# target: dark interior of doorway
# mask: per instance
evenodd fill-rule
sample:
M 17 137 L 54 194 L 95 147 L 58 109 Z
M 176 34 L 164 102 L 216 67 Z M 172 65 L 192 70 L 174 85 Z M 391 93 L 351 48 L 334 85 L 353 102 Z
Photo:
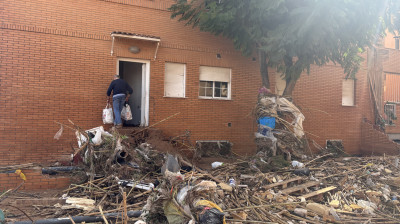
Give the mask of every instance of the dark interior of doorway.
M 128 102 L 132 112 L 132 120 L 128 121 L 123 121 L 123 126 L 128 127 L 135 127 L 140 126 L 141 122 L 142 92 L 142 76 L 143 70 L 142 72 L 143 63 L 139 63 L 127 61 L 119 61 L 119 73 L 120 77 L 124 80 L 130 85 L 133 90 L 133 92 L 130 97 Z

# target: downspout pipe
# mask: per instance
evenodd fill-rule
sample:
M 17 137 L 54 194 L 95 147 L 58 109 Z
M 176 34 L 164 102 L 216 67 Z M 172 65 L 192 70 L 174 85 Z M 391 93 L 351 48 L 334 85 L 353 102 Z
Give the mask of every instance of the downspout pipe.
M 70 218 L 76 223 L 80 223 L 84 222 L 88 223 L 95 222 L 102 222 L 105 220 L 100 216 L 75 216 Z M 72 224 L 72 221 L 68 217 L 66 218 L 57 218 L 41 220 L 38 220 L 33 223 L 38 224 Z M 110 219 L 116 219 L 117 217 L 122 218 L 123 214 L 124 213 L 118 212 L 120 213 L 107 213 L 103 215 L 109 220 Z M 127 213 L 128 217 L 138 217 L 140 216 L 142 212 L 140 211 L 134 210 L 136 211 L 128 211 Z M 6 224 L 32 224 L 32 221 L 18 221 L 16 222 L 9 222 Z

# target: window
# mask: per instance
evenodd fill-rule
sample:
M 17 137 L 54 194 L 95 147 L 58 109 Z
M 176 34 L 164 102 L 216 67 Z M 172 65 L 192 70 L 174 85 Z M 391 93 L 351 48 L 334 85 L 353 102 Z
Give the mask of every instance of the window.
M 164 96 L 169 97 L 185 97 L 185 75 L 186 65 L 184 64 L 175 63 L 171 63 L 167 62 L 169 63 L 165 63 L 165 67 L 164 88 Z
M 231 69 L 225 68 L 216 67 L 200 66 L 200 74 L 199 97 L 204 98 L 226 99 L 230 99 L 230 87 Z
M 342 85 L 342 106 L 355 106 L 355 80 L 353 79 L 344 79 Z
M 386 102 L 384 106 L 384 115 L 385 123 L 389 125 L 395 125 L 394 119 L 395 120 L 397 120 L 396 111 L 396 104 L 394 103 L 390 103 Z
M 385 76 L 384 95 L 384 101 L 399 103 L 400 103 L 400 74 L 392 74 L 386 73 Z

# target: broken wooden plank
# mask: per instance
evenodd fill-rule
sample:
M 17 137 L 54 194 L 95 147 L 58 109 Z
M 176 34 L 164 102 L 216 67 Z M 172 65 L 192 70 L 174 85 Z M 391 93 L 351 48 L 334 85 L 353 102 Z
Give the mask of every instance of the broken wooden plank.
M 31 198 L 27 199 L 16 199 L 14 202 L 16 206 L 23 206 L 21 205 L 28 206 L 37 205 L 52 206 L 55 204 L 60 203 L 58 204 L 64 205 L 66 201 L 66 199 L 52 198 L 46 198 L 34 199 Z
M 301 192 L 307 188 L 310 187 L 315 186 L 320 184 L 320 182 L 318 181 L 310 181 L 312 182 L 308 182 L 304 184 L 289 188 L 282 190 L 282 194 L 288 195 L 289 194 L 300 191 Z
M 331 187 L 328 187 L 312 192 L 309 193 L 298 197 L 301 198 L 305 198 L 305 199 L 313 197 L 324 193 L 328 192 L 337 188 L 338 187 L 333 186 L 329 186 Z
M 275 187 L 282 186 L 282 188 L 286 188 L 288 184 L 289 183 L 298 181 L 296 182 L 300 183 L 300 180 L 304 179 L 301 177 L 296 177 L 294 178 L 288 179 L 288 180 L 275 183 L 264 186 L 261 187 L 264 189 L 270 189 Z

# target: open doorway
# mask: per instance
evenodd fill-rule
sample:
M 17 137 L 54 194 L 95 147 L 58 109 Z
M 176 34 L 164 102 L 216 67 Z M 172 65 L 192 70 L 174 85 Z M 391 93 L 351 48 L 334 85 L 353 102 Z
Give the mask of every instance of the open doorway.
M 123 126 L 127 127 L 148 126 L 148 99 L 149 75 L 149 61 L 138 60 L 128 59 L 118 59 L 117 68 L 117 72 L 123 80 L 124 80 L 132 87 L 133 91 L 128 103 L 129 103 L 132 113 L 132 120 L 128 121 L 123 121 Z

